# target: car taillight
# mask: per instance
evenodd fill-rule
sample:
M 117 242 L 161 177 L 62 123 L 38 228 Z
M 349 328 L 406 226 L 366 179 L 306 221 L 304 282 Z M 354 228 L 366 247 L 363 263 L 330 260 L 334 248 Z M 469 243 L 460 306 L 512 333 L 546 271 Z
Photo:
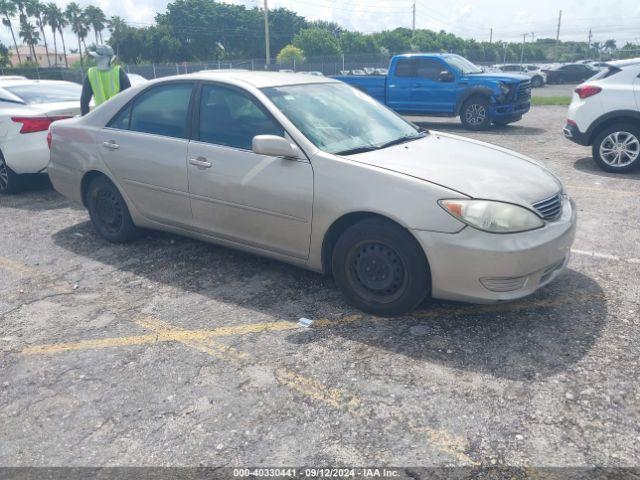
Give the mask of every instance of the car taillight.
M 46 137 L 48 148 L 51 149 L 52 139 L 52 132 L 49 130 Z
M 601 92 L 602 88 L 597 86 L 587 85 L 586 86 L 578 87 L 575 89 L 575 93 L 577 93 L 581 99 L 585 99 Z
M 568 119 L 567 118 L 566 124 L 569 125 L 573 126 L 577 126 L 577 124 L 574 120 Z
M 39 132 L 48 130 L 49 126 L 55 121 L 64 119 L 71 118 L 70 116 L 58 116 L 48 117 L 12 117 L 12 121 L 16 123 L 21 123 L 22 125 L 20 132 L 22 134 Z

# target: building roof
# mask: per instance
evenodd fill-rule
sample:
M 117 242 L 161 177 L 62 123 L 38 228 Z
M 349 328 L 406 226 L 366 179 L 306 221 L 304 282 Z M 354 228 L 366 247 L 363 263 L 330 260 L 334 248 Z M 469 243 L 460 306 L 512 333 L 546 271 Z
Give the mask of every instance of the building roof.
M 28 56 L 32 54 L 30 46 L 22 44 L 18 46 L 18 51 L 20 55 L 24 55 Z M 33 47 L 35 48 L 36 55 L 46 55 L 46 48 L 42 45 L 37 45 Z M 63 52 L 53 50 L 53 46 L 49 46 L 49 55 L 63 55 Z M 16 51 L 15 47 L 9 47 L 9 55 L 16 55 Z

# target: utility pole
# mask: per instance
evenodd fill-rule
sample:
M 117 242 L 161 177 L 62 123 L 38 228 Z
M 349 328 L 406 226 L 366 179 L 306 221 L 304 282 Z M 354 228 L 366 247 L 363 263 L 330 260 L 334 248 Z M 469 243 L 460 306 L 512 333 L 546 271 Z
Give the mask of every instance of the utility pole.
M 414 31 L 415 33 L 416 23 L 416 0 L 413 1 L 412 10 L 412 31 Z
M 562 14 L 562 10 L 559 11 L 557 30 L 556 40 L 555 49 L 555 59 L 558 60 L 558 53 L 559 41 L 561 25 Z
M 588 36 L 588 44 L 587 53 L 587 57 L 590 57 L 591 46 L 592 40 L 592 29 L 590 28 Z
M 266 62 L 265 69 L 268 69 L 270 65 L 270 50 L 269 29 L 268 6 L 268 0 L 264 0 L 264 19 L 265 41 L 265 58 Z
M 531 32 L 531 42 L 534 43 L 535 43 L 535 32 Z
M 521 53 L 520 65 L 522 65 L 524 60 L 524 50 L 526 41 L 527 33 L 523 34 L 523 40 L 522 44 Z
M 490 36 L 489 43 L 492 44 L 493 30 L 493 28 L 490 28 Z

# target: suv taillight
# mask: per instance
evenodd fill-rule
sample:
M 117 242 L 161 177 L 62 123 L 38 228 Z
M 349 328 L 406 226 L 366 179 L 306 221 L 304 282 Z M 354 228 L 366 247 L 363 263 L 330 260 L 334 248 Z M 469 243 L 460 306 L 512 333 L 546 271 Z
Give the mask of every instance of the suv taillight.
M 22 125 L 20 132 L 22 134 L 39 132 L 43 131 L 47 131 L 50 125 L 55 121 L 64 119 L 71 118 L 70 116 L 58 116 L 48 117 L 11 117 L 12 121 L 16 123 L 21 123 Z
M 601 92 L 602 88 L 597 86 L 587 85 L 585 86 L 578 87 L 575 89 L 575 93 L 577 93 L 581 99 L 585 99 Z
M 48 148 L 51 149 L 52 139 L 52 134 L 50 130 L 49 130 L 46 137 Z

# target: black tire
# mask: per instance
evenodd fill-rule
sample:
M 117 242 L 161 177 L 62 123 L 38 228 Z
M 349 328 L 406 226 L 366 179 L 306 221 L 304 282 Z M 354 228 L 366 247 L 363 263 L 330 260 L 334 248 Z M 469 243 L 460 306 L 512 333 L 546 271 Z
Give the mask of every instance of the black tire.
M 13 194 L 18 193 L 24 189 L 24 182 L 20 175 L 16 174 L 6 163 L 4 157 L 0 151 L 0 194 Z
M 640 167 L 640 126 L 629 123 L 619 123 L 607 127 L 598 133 L 593 141 L 592 150 L 593 157 L 598 166 L 602 169 L 609 172 L 620 173 L 629 172 Z M 619 164 L 615 163 L 619 158 Z
M 91 220 L 99 235 L 108 241 L 114 243 L 125 243 L 135 239 L 140 235 L 140 230 L 134 225 L 127 206 L 122 196 L 114 184 L 107 177 L 101 176 L 94 179 L 90 184 L 88 188 L 86 202 Z
M 409 232 L 390 222 L 382 219 L 374 218 L 363 220 L 349 227 L 338 239 L 332 253 L 332 269 L 335 281 L 349 301 L 359 309 L 372 314 L 384 316 L 399 315 L 415 309 L 431 291 L 431 277 L 429 267 L 423 251 L 419 245 Z
M 476 131 L 487 130 L 491 125 L 492 121 L 490 115 L 490 104 L 488 100 L 482 97 L 473 97 L 465 102 L 462 107 L 460 114 L 462 124 L 465 129 Z
M 534 76 L 531 81 L 531 84 L 533 88 L 539 88 L 544 86 L 544 81 L 542 77 L 538 75 L 536 76 Z

